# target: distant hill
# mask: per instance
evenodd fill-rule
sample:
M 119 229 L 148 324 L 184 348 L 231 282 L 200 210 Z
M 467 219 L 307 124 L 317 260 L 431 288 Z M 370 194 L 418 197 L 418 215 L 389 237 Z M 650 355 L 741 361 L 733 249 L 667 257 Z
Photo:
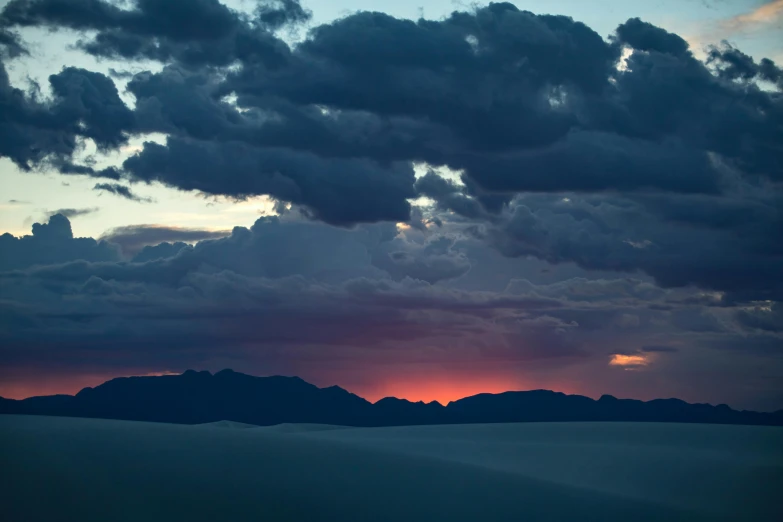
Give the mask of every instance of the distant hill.
M 507 392 L 498 394 L 480 394 L 455 401 L 448 404 L 413 402 L 395 398 L 385 398 L 374 404 L 339 387 L 319 388 L 296 377 L 256 377 L 228 370 L 212 373 L 189 370 L 180 375 L 116 378 L 94 388 L 85 388 L 74 396 L 62 395 L 35 397 L 22 400 L 0 399 L 0 413 L 83 417 L 192 424 L 214 422 L 223 420 L 256 425 L 273 425 L 283 423 L 307 423 L 358 426 L 556 421 L 619 421 L 783 425 L 783 411 L 768 413 L 733 410 L 726 405 L 690 404 L 677 399 L 662 399 L 647 401 L 619 399 L 605 394 L 597 401 L 587 397 L 544 390 Z

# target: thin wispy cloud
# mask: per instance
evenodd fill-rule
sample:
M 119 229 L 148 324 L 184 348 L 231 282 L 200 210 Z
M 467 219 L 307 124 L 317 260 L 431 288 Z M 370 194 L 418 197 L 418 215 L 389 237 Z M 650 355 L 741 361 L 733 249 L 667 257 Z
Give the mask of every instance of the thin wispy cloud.
M 149 203 L 153 201 L 150 197 L 143 197 L 136 194 L 128 187 L 117 183 L 99 183 L 94 186 L 93 190 L 107 192 L 132 201 Z
M 55 215 L 60 214 L 70 219 L 94 213 L 99 211 L 99 207 L 93 207 L 89 208 L 63 208 L 46 212 L 45 214 L 47 218 L 51 217 Z
M 783 0 L 773 0 L 763 4 L 752 11 L 735 16 L 722 21 L 721 25 L 721 29 L 731 33 L 736 33 L 764 29 L 773 24 L 783 21 Z
M 773 29 L 780 29 L 783 24 L 783 0 L 770 0 L 750 11 L 704 23 L 695 24 L 684 30 L 681 35 L 688 43 L 692 52 L 700 59 L 705 59 L 710 48 L 722 41 L 730 41 L 737 36 L 750 37 L 748 36 L 762 37 Z M 770 48 L 764 57 L 780 62 L 783 55 Z

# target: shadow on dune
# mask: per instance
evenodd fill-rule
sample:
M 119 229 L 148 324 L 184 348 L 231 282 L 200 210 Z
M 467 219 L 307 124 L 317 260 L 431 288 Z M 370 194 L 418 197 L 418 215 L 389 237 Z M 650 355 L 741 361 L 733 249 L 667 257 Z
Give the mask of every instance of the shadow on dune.
M 643 425 L 601 424 L 598 431 L 590 424 L 544 424 L 362 428 L 289 432 L 281 428 L 233 429 L 136 422 L 3 415 L 0 419 L 0 442 L 4 483 L 4 521 L 46 521 L 107 520 L 434 521 L 591 520 L 604 522 L 634 520 L 774 520 L 782 511 L 775 497 L 782 486 L 779 428 L 750 427 L 658 425 L 652 434 Z M 702 450 L 693 451 L 698 438 L 707 441 Z M 691 481 L 695 473 L 707 480 Z M 641 443 L 631 442 L 643 432 Z M 682 501 L 688 493 L 696 500 Z

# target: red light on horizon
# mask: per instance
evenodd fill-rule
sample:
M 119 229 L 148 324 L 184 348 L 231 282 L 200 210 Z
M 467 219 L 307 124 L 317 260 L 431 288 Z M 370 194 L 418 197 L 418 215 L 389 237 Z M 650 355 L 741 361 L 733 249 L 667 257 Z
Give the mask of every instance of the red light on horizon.
M 452 380 L 444 379 L 421 381 L 417 382 L 395 381 L 383 384 L 375 389 L 358 390 L 355 393 L 374 403 L 385 397 L 394 397 L 415 402 L 422 401 L 426 403 L 436 401 L 444 405 L 463 398 L 483 393 L 498 393 L 526 389 L 520 382 L 509 379 L 486 378 L 479 380 L 472 379 L 465 382 L 456 382 Z

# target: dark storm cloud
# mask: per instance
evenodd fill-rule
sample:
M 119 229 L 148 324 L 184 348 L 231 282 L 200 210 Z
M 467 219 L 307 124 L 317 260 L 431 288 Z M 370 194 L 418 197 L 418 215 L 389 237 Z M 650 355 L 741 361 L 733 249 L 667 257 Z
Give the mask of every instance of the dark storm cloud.
M 296 48 L 288 64 L 272 71 L 248 62 L 221 85 L 219 92 L 236 92 L 243 104 L 279 111 L 281 98 L 292 104 L 283 116 L 283 129 L 308 124 L 311 133 L 318 129 L 318 118 L 308 114 L 315 105 L 329 107 L 340 121 L 331 122 L 332 145 L 318 154 L 346 154 L 337 137 L 351 135 L 346 125 L 357 124 L 341 114 L 365 113 L 370 117 L 413 119 L 407 132 L 428 133 L 425 145 L 415 133 L 398 155 L 467 169 L 469 174 L 499 190 L 588 190 L 629 189 L 651 187 L 677 191 L 716 190 L 704 154 L 715 150 L 764 175 L 777 176 L 779 153 L 773 145 L 780 136 L 770 96 L 748 85 L 739 87 L 716 76 L 690 54 L 682 38 L 634 18 L 619 27 L 614 42 L 606 42 L 587 26 L 562 16 L 537 16 L 506 4 L 493 4 L 470 13 L 456 13 L 442 22 L 399 20 L 380 13 L 358 13 L 314 29 L 310 38 Z M 99 26 L 121 27 L 142 39 L 158 35 L 188 39 L 190 48 L 201 42 L 211 42 L 210 50 L 222 52 L 213 41 L 246 23 L 216 2 L 177 2 L 163 11 L 155 1 L 138 2 L 135 10 L 122 11 L 94 1 L 76 10 L 90 14 L 53 15 L 45 8 L 52 0 L 34 2 L 12 2 L 5 17 L 10 25 L 53 24 L 66 27 Z M 211 101 L 202 98 L 190 102 L 191 124 L 179 129 L 195 138 L 222 118 L 244 128 L 249 122 L 227 111 L 210 115 L 210 125 L 200 119 Z M 297 138 L 293 130 L 283 133 L 292 144 L 280 143 L 280 133 L 251 131 L 256 144 L 316 148 L 318 140 Z M 529 170 L 556 172 L 564 166 L 559 150 L 564 148 L 570 170 L 582 161 L 584 173 L 563 174 L 542 186 L 540 180 L 549 176 L 517 176 Z M 650 179 L 649 170 L 657 165 L 663 173 L 672 165 L 695 170 L 693 176 L 680 176 L 681 186 L 671 179 Z M 196 23 L 209 17 L 214 26 L 205 32 L 169 27 L 178 15 Z M 387 154 L 378 139 L 386 139 L 386 131 L 353 150 L 354 155 Z M 163 113 L 175 113 L 188 97 L 164 97 L 162 92 L 155 96 Z M 625 72 L 615 70 L 621 44 L 635 48 Z M 292 2 L 280 2 L 259 12 L 300 13 L 301 7 Z M 584 154 L 593 147 L 604 153 L 595 161 Z M 648 166 L 649 158 L 669 157 L 671 161 Z M 606 167 L 619 172 L 600 180 Z M 745 147 L 736 147 L 737 137 L 744 136 Z M 573 136 L 596 136 L 582 143 Z M 506 173 L 494 173 L 498 165 L 506 165 Z M 575 129 L 603 134 L 573 134 Z M 278 131 L 282 123 L 274 120 L 270 125 Z M 706 125 L 695 129 L 689 127 L 700 121 Z M 431 135 L 440 127 L 440 137 Z
M 623 132 L 653 141 L 672 140 L 682 143 L 695 152 L 717 154 L 722 161 L 746 174 L 777 180 L 782 178 L 781 151 L 777 145 L 783 137 L 780 122 L 783 115 L 779 93 L 763 91 L 753 82 L 738 83 L 717 76 L 702 63 L 689 55 L 679 57 L 657 52 L 642 53 L 637 51 L 631 54 L 627 61 L 627 69 L 617 76 L 616 93 L 605 106 L 597 104 L 593 115 L 604 125 L 610 125 Z
M 354 232 L 308 223 L 284 223 L 264 217 L 251 230 L 238 228 L 228 238 L 172 248 L 173 257 L 159 257 L 154 261 L 127 263 L 83 261 L 0 274 L 0 287 L 5 298 L 1 356 L 6 364 L 25 364 L 42 357 L 66 366 L 73 364 L 73 350 L 90 357 L 98 367 L 110 368 L 134 357 L 160 363 L 185 366 L 204 362 L 220 346 L 220 357 L 251 358 L 257 362 L 319 360 L 323 351 L 305 349 L 309 346 L 329 347 L 329 357 L 368 361 L 381 356 L 392 342 L 396 358 L 406 354 L 426 361 L 428 346 L 448 346 L 447 359 L 463 359 L 479 351 L 482 360 L 537 361 L 563 357 L 575 359 L 605 358 L 613 331 L 623 330 L 623 342 L 643 352 L 669 352 L 672 358 L 683 353 L 666 342 L 682 344 L 683 334 L 701 342 L 713 342 L 717 335 L 738 335 L 732 330 L 706 329 L 705 308 L 681 303 L 697 290 L 665 290 L 643 281 L 630 279 L 598 280 L 576 279 L 544 286 L 521 282 L 507 292 L 464 292 L 409 279 L 393 281 L 381 273 L 356 279 L 358 243 L 375 248 L 384 237 L 372 228 Z M 318 243 L 321 229 L 344 235 L 343 244 L 329 240 Z M 649 303 L 672 303 L 668 311 L 650 310 Z M 757 337 L 746 334 L 748 350 L 756 350 Z M 343 266 L 343 279 L 331 276 Z M 323 248 L 322 256 L 305 255 Z M 241 346 L 254 346 L 252 354 Z
M 235 60 L 259 61 L 268 65 L 283 63 L 289 51 L 287 46 L 268 31 L 290 23 L 301 23 L 308 18 L 307 12 L 294 0 L 280 2 L 262 3 L 254 17 L 246 17 L 215 0 L 135 0 L 128 9 L 122 9 L 113 3 L 100 0 L 65 1 L 61 0 L 11 0 L 0 14 L 0 23 L 6 26 L 27 27 L 31 26 L 64 27 L 80 31 L 98 30 L 93 39 L 80 41 L 79 46 L 88 53 L 102 57 L 134 59 L 176 60 L 189 66 L 212 65 L 228 65 Z
M 494 155 L 464 155 L 457 161 L 481 185 L 490 190 L 510 192 L 522 191 L 555 192 L 566 190 L 585 192 L 596 192 L 613 190 L 628 191 L 654 189 L 672 192 L 697 193 L 718 193 L 718 178 L 705 153 L 691 150 L 676 143 L 665 145 L 605 133 L 574 131 L 551 146 L 531 151 Z
M 457 343 L 465 336 L 492 343 L 495 349 L 515 340 L 505 359 L 532 360 L 573 354 L 566 344 L 521 343 L 524 333 L 510 325 L 499 325 L 471 313 L 463 296 L 432 295 L 424 288 L 408 296 L 405 285 L 387 282 L 380 286 L 356 280 L 342 285 L 315 285 L 298 278 L 270 280 L 248 278 L 228 272 L 210 274 L 192 271 L 176 284 L 107 279 L 95 276 L 66 283 L 28 279 L 3 280 L 5 295 L 38 294 L 36 300 L 16 301 L 2 318 L 15 318 L 13 325 L 0 329 L 3 347 L 0 356 L 5 364 L 25 365 L 40 357 L 67 367 L 79 364 L 63 356 L 66 351 L 88 354 L 97 367 L 110 368 L 132 357 L 175 365 L 203 364 L 218 345 L 222 347 L 221 357 L 246 358 L 292 363 L 328 357 L 332 361 L 345 357 L 367 361 L 384 357 L 382 347 L 399 342 L 395 357 L 406 351 L 414 352 L 423 340 L 445 339 Z M 57 305 L 62 293 L 79 297 L 67 311 Z M 443 312 L 455 298 L 460 300 L 462 309 Z M 473 305 L 489 314 L 494 304 L 490 302 Z M 308 345 L 320 350 L 305 350 Z
M 45 351 L 56 344 L 61 347 L 73 345 L 91 351 L 110 341 L 114 354 L 105 360 L 123 356 L 130 342 L 138 355 L 139 348 L 181 361 L 198 359 L 204 346 L 226 346 L 225 356 L 239 343 L 251 343 L 260 350 L 315 344 L 341 350 L 350 347 L 370 350 L 398 340 L 411 343 L 411 350 L 422 340 L 468 336 L 492 343 L 497 351 L 506 345 L 505 356 L 522 360 L 574 355 L 576 348 L 563 338 L 556 345 L 540 342 L 554 326 L 547 323 L 535 324 L 520 316 L 530 330 L 511 320 L 513 316 L 557 307 L 559 303 L 545 298 L 449 290 L 407 278 L 395 282 L 378 272 L 373 278 L 349 277 L 340 282 L 325 282 L 340 264 L 357 263 L 353 246 L 324 250 L 322 258 L 301 256 L 304 249 L 318 249 L 303 240 L 308 234 L 317 240 L 318 225 L 303 223 L 286 235 L 284 225 L 273 220 L 260 220 L 252 230 L 235 229 L 231 237 L 181 248 L 174 257 L 141 263 L 96 263 L 78 262 L 0 274 L 1 292 L 13 302 L 5 316 L 18 318 L 0 331 L 4 347 L 2 358 L 19 363 Z M 350 232 L 332 228 L 336 234 L 357 234 L 370 247 L 379 240 L 376 231 Z M 320 279 L 287 274 L 293 272 L 312 274 Z M 267 242 L 272 252 L 260 247 Z M 192 325 L 182 332 L 182 324 Z M 100 350 L 94 355 L 103 360 Z
M 358 13 L 316 28 L 274 68 L 245 58 L 228 76 L 171 54 L 156 58 L 172 64 L 161 73 L 135 75 L 128 88 L 136 98 L 135 130 L 170 134 L 167 146 L 151 144 L 124 164 L 129 176 L 161 181 L 175 187 L 240 197 L 262 193 L 305 206 L 313 217 L 340 224 L 380 220 L 406 221 L 411 213 L 406 200 L 414 192 L 412 179 L 388 162 L 424 161 L 463 170 L 469 198 L 453 192 L 440 205 L 472 219 L 501 210 L 518 191 L 721 193 L 726 190 L 721 163 L 756 176 L 781 179 L 779 142 L 783 139 L 779 96 L 759 89 L 751 82 L 737 83 L 694 57 L 682 38 L 634 18 L 621 25 L 609 43 L 585 25 L 562 16 L 538 16 L 506 4 L 493 4 L 470 12 L 458 12 L 441 21 L 402 21 L 381 13 Z M 9 26 L 47 25 L 115 31 L 160 51 L 183 40 L 193 54 L 204 46 L 223 57 L 212 63 L 228 63 L 239 55 L 221 45 L 265 17 L 302 22 L 306 17 L 298 4 L 286 1 L 262 6 L 251 18 L 243 17 L 215 2 L 176 2 L 163 10 L 157 1 L 138 2 L 128 11 L 97 1 L 50 9 L 51 0 L 9 3 L 4 16 Z M 336 185 L 299 172 L 305 165 L 309 170 L 341 173 Z M 190 153 L 224 176 L 208 174 L 188 163 Z M 380 198 L 363 207 L 347 185 L 357 185 L 357 191 Z M 103 130 L 105 143 L 131 123 L 125 122 Z M 624 45 L 632 50 L 624 69 L 616 69 Z M 193 22 L 194 27 L 172 27 L 178 16 Z M 763 62 L 767 76 L 774 75 L 775 64 Z M 239 108 L 221 97 L 235 93 Z M 215 27 L 198 27 L 207 18 Z
M 396 239 L 382 245 L 373 252 L 373 264 L 389 273 L 393 277 L 397 279 L 407 277 L 433 283 L 444 280 L 459 278 L 470 270 L 471 264 L 469 260 L 465 255 L 454 248 L 455 239 L 445 236 L 434 236 L 421 243 L 406 242 Z
M 294 157 L 325 158 L 370 158 L 382 163 L 391 160 L 421 160 L 465 170 L 466 195 L 452 189 L 435 198 L 442 207 L 474 220 L 505 207 L 516 191 L 634 192 L 654 190 L 678 193 L 715 194 L 727 191 L 724 168 L 710 154 L 717 152 L 726 165 L 771 178 L 780 177 L 780 100 L 750 84 L 738 85 L 712 72 L 689 53 L 679 37 L 634 19 L 620 27 L 615 42 L 608 44 L 583 25 L 562 17 L 539 17 L 502 4 L 469 13 L 458 13 L 443 22 L 409 22 L 374 13 L 360 13 L 321 27 L 295 51 L 290 65 L 272 72 L 247 65 L 225 79 L 169 69 L 159 74 L 137 75 L 128 86 L 138 100 L 136 114 L 141 128 L 173 134 L 167 147 L 153 145 L 125 165 L 130 174 L 141 179 L 157 179 L 172 186 L 240 196 L 263 192 L 310 207 L 313 216 L 338 224 L 381 219 L 405 220 L 411 189 L 406 178 L 393 191 L 377 185 L 389 211 L 336 214 L 322 201 L 313 202 L 290 179 L 231 175 L 219 180 L 201 174 L 185 177 L 184 152 L 200 153 L 206 164 L 235 174 L 235 164 L 215 159 L 244 154 L 252 167 L 262 160 L 276 167 Z M 614 68 L 621 44 L 636 46 L 622 72 Z M 237 93 L 242 112 L 219 97 L 233 91 Z M 416 185 L 420 193 L 433 188 L 428 176 Z M 514 35 L 514 27 L 528 27 L 525 39 Z M 367 176 L 368 187 L 384 177 Z
M 270 0 L 266 2 L 260 2 L 256 9 L 255 13 L 258 20 L 267 27 L 271 29 L 278 29 L 284 26 L 289 25 L 303 24 L 311 19 L 312 15 L 311 11 L 302 7 L 298 0 Z
M 292 65 L 270 74 L 247 67 L 230 76 L 222 90 L 237 93 L 241 103 L 262 108 L 270 96 L 280 96 L 301 107 L 321 105 L 336 111 L 363 111 L 387 117 L 406 117 L 431 122 L 442 127 L 445 140 L 428 140 L 429 147 L 410 148 L 410 158 L 467 169 L 468 175 L 496 190 L 598 190 L 652 188 L 678 192 L 717 191 L 718 174 L 707 159 L 707 152 L 718 152 L 745 169 L 774 178 L 780 176 L 780 153 L 775 144 L 781 140 L 779 99 L 750 84 L 738 85 L 716 75 L 689 53 L 682 38 L 633 19 L 620 27 L 617 43 L 607 43 L 583 25 L 562 17 L 535 16 L 506 5 L 494 5 L 471 14 L 461 12 L 442 22 L 409 22 L 374 13 L 361 13 L 321 27 L 295 51 Z M 615 70 L 620 44 L 640 47 L 629 56 L 627 69 Z M 741 136 L 749 140 L 744 148 L 736 146 Z
M 262 102 L 253 96 L 243 96 L 239 103 L 263 103 L 260 107 L 237 107 L 220 98 L 226 89 L 222 78 L 203 72 L 193 72 L 174 65 L 165 67 L 160 73 L 138 73 L 128 84 L 128 89 L 136 98 L 136 114 L 139 130 L 147 132 L 158 132 L 220 142 L 239 141 L 258 147 L 287 148 L 311 152 L 326 158 L 370 157 L 382 162 L 395 160 L 408 161 L 414 156 L 432 154 L 433 146 L 441 148 L 454 148 L 454 139 L 447 129 L 432 123 L 405 117 L 385 117 L 365 111 L 329 111 L 315 106 L 298 106 L 285 100 L 266 97 Z
M 505 291 L 515 295 L 533 295 L 586 303 L 596 302 L 603 303 L 611 302 L 616 303 L 624 303 L 629 306 L 637 306 L 641 303 L 648 303 L 657 301 L 666 300 L 671 293 L 651 283 L 642 280 L 630 278 L 618 279 L 598 279 L 573 278 L 546 285 L 536 285 L 525 279 L 511 279 Z
M 0 271 L 5 271 L 24 268 L 36 265 L 44 265 L 57 264 L 75 260 L 100 261 L 115 261 L 119 259 L 117 249 L 111 245 L 88 238 L 74 238 L 68 218 L 62 214 L 55 214 L 50 217 L 47 223 L 35 223 L 32 228 L 32 234 L 17 238 L 7 233 L 0 236 Z
M 587 279 L 583 277 L 545 284 L 515 279 L 504 292 L 466 291 L 425 281 L 458 276 L 471 263 L 470 251 L 454 239 L 411 229 L 400 235 L 390 223 L 341 228 L 288 218 L 261 218 L 249 229 L 238 227 L 227 237 L 194 244 L 165 243 L 145 248 L 130 263 L 107 259 L 101 262 L 49 260 L 42 266 L 1 273 L 0 358 L 10 368 L 45 362 L 61 369 L 78 367 L 84 357 L 102 371 L 112 371 L 133 360 L 176 368 L 206 364 L 215 357 L 290 368 L 325 360 L 347 360 L 366 369 L 375 362 L 407 359 L 419 361 L 512 364 L 606 364 L 607 353 L 666 353 L 667 360 L 680 362 L 680 372 L 690 372 L 686 357 L 692 345 L 725 347 L 722 338 L 744 339 L 742 357 L 769 357 L 774 330 L 747 326 L 738 315 L 748 307 L 702 299 L 703 291 L 693 288 L 666 289 L 639 278 Z M 65 238 L 66 218 L 54 218 L 54 229 L 35 227 L 37 239 Z M 761 303 L 757 312 L 766 314 L 768 305 Z M 89 259 L 81 252 L 74 258 Z
M 245 103 L 261 103 L 269 95 L 280 96 L 301 107 L 321 105 L 340 111 L 362 111 L 388 118 L 406 117 L 442 127 L 440 139 L 429 139 L 423 149 L 414 138 L 407 147 L 410 158 L 445 164 L 449 155 L 460 149 L 497 150 L 545 145 L 564 135 L 576 121 L 568 111 L 551 108 L 549 82 L 577 82 L 586 89 L 607 81 L 613 51 L 592 31 L 563 17 L 539 17 L 498 5 L 478 11 L 478 15 L 458 14 L 443 22 L 398 20 L 380 13 L 360 13 L 315 29 L 312 38 L 298 47 L 291 65 L 270 75 L 248 67 L 229 77 L 224 90 L 235 91 Z M 469 37 L 478 38 L 478 52 L 470 43 Z M 580 59 L 578 46 L 585 50 Z
M 776 281 L 781 268 L 781 195 L 776 182 L 782 179 L 783 111 L 779 89 L 760 89 L 756 80 L 779 81 L 780 69 L 768 59 L 757 62 L 727 44 L 711 51 L 705 63 L 693 56 L 683 38 L 635 18 L 620 25 L 610 41 L 568 17 L 531 14 L 504 3 L 455 13 L 441 21 L 396 19 L 382 13 L 357 13 L 313 29 L 308 38 L 292 49 L 278 40 L 270 29 L 308 19 L 300 4 L 287 1 L 265 4 L 251 16 L 240 15 L 214 1 L 183 2 L 137 1 L 127 10 L 99 1 L 16 0 L 1 15 L 7 28 L 41 26 L 97 30 L 99 37 L 84 44 L 98 54 L 156 58 L 166 64 L 161 73 L 137 73 L 127 86 L 137 103 L 130 117 L 109 79 L 70 68 L 52 78 L 56 98 L 47 104 L 8 88 L 28 111 L 62 115 L 72 130 L 34 136 L 30 143 L 7 154 L 21 165 L 32 164 L 48 151 L 66 171 L 97 175 L 88 167 L 65 162 L 76 136 L 92 136 L 106 148 L 115 147 L 127 132 L 161 132 L 169 135 L 165 146 L 150 142 L 110 175 L 240 198 L 264 193 L 300 206 L 308 217 L 343 226 L 376 221 L 408 221 L 425 231 L 424 222 L 455 223 L 454 212 L 473 234 L 509 256 L 534 256 L 552 263 L 574 263 L 585 269 L 647 273 L 665 288 L 692 285 L 727 293 L 727 300 L 778 299 L 783 291 Z M 380 257 L 397 276 L 420 274 L 437 265 L 450 280 L 468 267 L 454 250 L 445 264 L 407 246 Z M 416 181 L 408 164 L 414 160 L 461 170 L 463 185 L 446 181 L 431 172 Z M 424 219 L 407 202 L 419 194 L 436 200 L 436 208 Z M 228 72 L 198 65 L 237 65 Z M 25 133 L 7 131 L 18 141 Z
M 206 239 L 213 239 L 228 236 L 231 231 L 207 230 L 179 227 L 168 227 L 157 225 L 133 225 L 114 228 L 104 233 L 99 239 L 118 245 L 126 255 L 133 255 L 139 253 L 144 247 L 159 245 L 170 241 L 189 242 L 196 242 Z M 169 253 L 173 255 L 175 246 L 170 244 Z M 152 255 L 153 251 L 148 251 L 147 256 Z
M 137 263 L 142 263 L 150 261 L 168 258 L 176 256 L 180 251 L 189 246 L 187 243 L 181 242 L 176 242 L 172 243 L 166 242 L 145 246 L 136 254 L 132 257 L 131 261 Z
M 131 79 L 136 73 L 126 70 L 121 70 L 109 67 L 108 71 L 110 76 L 115 79 Z
M 133 113 L 120 98 L 114 82 L 105 75 L 71 67 L 67 67 L 57 74 L 48 77 L 52 90 L 57 100 L 54 111 L 61 120 L 78 123 L 79 127 L 79 134 L 92 139 L 99 146 L 107 149 L 114 148 L 126 142 L 125 132 L 133 127 L 134 120 Z
M 684 39 L 677 35 L 643 21 L 638 18 L 633 18 L 618 26 L 616 33 L 616 41 L 641 51 L 651 51 L 667 53 L 677 56 L 681 56 L 686 55 L 689 51 L 688 43 Z
M 759 74 L 759 69 L 752 57 L 743 53 L 726 42 L 724 42 L 722 48 L 714 47 L 710 49 L 708 54 L 707 63 L 716 65 L 720 68 L 718 74 L 722 77 L 731 80 L 751 80 Z
M 314 218 L 336 225 L 350 225 L 358 222 L 389 221 L 408 221 L 410 214 L 410 205 L 406 200 L 415 196 L 412 185 L 414 177 L 412 166 L 402 163 L 385 166 L 363 159 L 327 160 L 314 154 L 279 148 L 255 148 L 240 142 L 219 143 L 169 137 L 165 146 L 145 141 L 143 151 L 125 161 L 122 167 L 135 178 L 149 182 L 157 181 L 183 189 L 239 197 L 265 194 L 307 207 Z
M 422 176 L 417 179 L 415 183 L 415 188 L 418 194 L 434 200 L 437 204 L 438 208 L 445 210 L 452 211 L 461 216 L 473 219 L 481 218 L 485 212 L 478 200 L 468 196 L 459 185 L 436 174 L 434 171 L 430 170 Z
M 770 59 L 764 58 L 757 64 L 754 59 L 725 41 L 719 46 L 714 46 L 709 49 L 707 63 L 716 67 L 718 75 L 726 79 L 747 81 L 755 79 L 760 79 L 777 84 L 779 88 L 783 79 L 783 71 Z
M 374 279 L 391 277 L 398 281 L 410 278 L 432 283 L 461 276 L 469 270 L 470 264 L 465 256 L 453 248 L 453 239 L 445 237 L 434 237 L 422 242 L 413 242 L 397 237 L 394 224 L 360 225 L 352 229 L 338 228 L 319 223 L 267 217 L 258 219 L 251 228 L 236 227 L 233 231 L 213 231 L 157 226 L 138 226 L 122 227 L 107 232 L 100 239 L 120 245 L 126 254 L 139 252 L 132 258 L 135 262 L 179 256 L 181 265 L 187 267 L 207 266 L 248 276 L 276 278 L 299 276 L 332 283 L 341 283 L 352 278 L 363 277 Z M 200 242 L 190 249 L 179 243 L 167 243 L 170 241 Z M 224 238 L 214 241 L 201 241 L 212 238 Z
M 771 239 L 783 231 L 783 218 L 779 196 L 774 193 L 735 200 L 719 198 L 678 201 L 680 196 L 650 202 L 642 198 L 649 206 L 624 197 L 582 197 L 571 194 L 567 197 L 531 196 L 517 197 L 509 211 L 491 225 L 475 231 L 507 256 L 535 256 L 553 263 L 573 262 L 585 268 L 631 272 L 641 270 L 652 276 L 663 287 L 694 286 L 727 293 L 726 300 L 782 299 L 783 289 L 776 274 L 783 270 L 783 253 L 779 243 Z M 685 226 L 673 227 L 664 221 L 677 219 Z M 685 210 L 687 204 L 695 204 L 698 208 Z
M 619 339 L 636 344 L 649 343 L 651 336 L 658 336 L 663 333 L 663 340 L 669 338 L 676 339 L 676 333 L 683 334 L 738 331 L 739 327 L 734 322 L 721 319 L 731 313 L 723 310 L 727 305 L 719 300 L 706 304 L 699 299 L 701 292 L 693 288 L 666 289 L 649 282 L 633 278 L 615 279 L 587 279 L 579 277 L 548 284 L 534 284 L 527 280 L 512 280 L 505 292 L 515 295 L 555 299 L 561 305 L 546 313 L 566 323 L 576 325 L 580 333 L 595 342 L 597 337 L 612 338 L 612 333 L 622 332 Z M 640 351 L 655 351 L 656 345 L 645 344 Z
M 152 202 L 152 198 L 138 196 L 127 186 L 117 183 L 99 183 L 94 186 L 92 190 L 107 192 L 132 201 L 141 202 Z
M 76 145 L 74 135 L 63 130 L 56 125 L 51 114 L 28 97 L 22 91 L 11 86 L 4 63 L 0 62 L 0 105 L 3 109 L 0 113 L 0 155 L 10 158 L 21 168 L 29 169 L 32 163 L 39 161 L 48 153 L 65 155 L 72 153 Z
M 102 74 L 71 67 L 49 77 L 53 93 L 52 100 L 41 100 L 33 93 L 27 93 L 11 86 L 4 64 L 0 61 L 0 104 L 3 108 L 0 114 L 0 155 L 8 157 L 24 170 L 29 170 L 45 160 L 62 167 L 62 172 L 105 176 L 111 172 L 95 172 L 91 168 L 74 165 L 68 159 L 77 149 L 79 137 L 91 138 L 100 150 L 115 148 L 127 141 L 126 131 L 133 127 L 133 114 L 120 99 L 114 83 Z
M 74 1 L 54 0 L 44 1 L 28 0 L 15 0 L 7 3 L 2 12 L 1 18 L 4 24 L 10 25 L 27 26 L 49 25 L 53 27 L 67 27 L 80 30 L 91 29 L 118 22 L 124 12 L 113 4 L 99 0 L 78 0 Z
M 90 208 L 65 208 L 47 212 L 47 217 L 50 218 L 55 215 L 59 214 L 69 219 L 69 220 L 74 218 L 91 214 L 99 211 L 99 207 L 92 207 Z
M 12 32 L 2 28 L 0 28 L 0 58 L 15 58 L 29 54 L 27 50 L 22 43 L 18 35 Z
M 769 332 L 783 332 L 783 307 L 780 302 L 773 303 L 769 303 L 757 304 L 756 306 L 745 308 L 737 311 L 736 319 L 747 329 L 756 329 Z
M 97 170 L 89 165 L 81 165 L 62 158 L 55 157 L 46 159 L 46 163 L 57 169 L 60 173 L 65 174 L 85 175 L 97 178 L 101 178 L 115 180 L 121 180 L 121 173 L 116 167 L 109 167 Z

